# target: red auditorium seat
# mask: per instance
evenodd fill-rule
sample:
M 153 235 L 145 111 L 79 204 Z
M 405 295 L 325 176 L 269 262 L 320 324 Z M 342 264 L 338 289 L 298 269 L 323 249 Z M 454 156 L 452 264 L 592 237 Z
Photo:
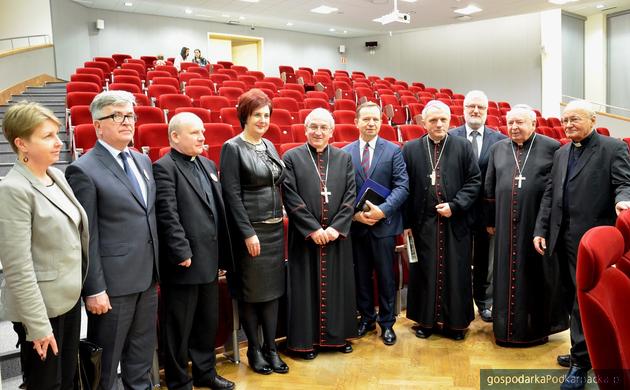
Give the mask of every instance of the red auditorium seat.
M 224 74 L 214 73 L 209 76 L 210 80 L 214 82 L 215 86 L 215 90 L 217 90 L 222 86 L 224 82 L 229 81 L 231 80 L 229 76 Z
M 121 83 L 132 84 L 137 85 L 140 90 L 142 90 L 143 86 L 143 82 L 140 78 L 135 76 L 121 75 L 114 75 L 113 79 L 113 83 Z
M 454 104 L 450 106 L 451 114 L 454 115 L 464 115 L 464 113 L 463 106 Z
M 355 80 L 353 83 L 353 88 L 355 89 L 358 87 L 371 89 L 371 86 L 369 82 L 366 81 L 368 80 Z
M 102 87 L 98 84 L 87 82 L 77 82 L 71 81 L 66 84 L 66 93 L 77 92 L 90 92 L 99 93 L 102 91 Z
M 335 126 L 333 134 L 335 141 L 340 141 L 353 142 L 359 138 L 359 131 L 357 127 L 353 124 L 340 124 Z
M 548 117 L 547 120 L 548 125 L 551 127 L 562 127 L 562 124 L 559 118 L 553 117 Z
M 115 61 L 117 66 L 119 66 L 127 59 L 133 58 L 131 57 L 133 56 L 126 54 L 112 54 L 112 56 L 111 56 Z
M 123 63 L 121 66 L 122 69 L 132 69 L 137 71 L 142 79 L 146 79 L 146 70 L 144 66 L 144 64 L 134 63 Z
M 505 108 L 510 109 L 511 107 L 510 103 L 506 102 L 502 102 L 504 101 L 497 103 L 499 108 L 502 109 L 500 108 Z
M 356 71 L 352 71 L 351 76 L 355 76 L 365 79 L 366 77 L 366 76 L 364 72 Z
M 387 116 L 392 124 L 396 125 L 405 124 L 407 119 L 406 111 L 400 105 L 397 99 L 394 95 L 380 95 L 382 110 Z
M 237 80 L 238 74 L 234 71 L 230 69 L 218 69 L 216 72 L 216 73 L 228 75 L 229 76 L 231 80 Z
M 263 81 L 256 81 L 254 85 L 255 88 L 264 89 L 262 88 L 269 89 L 275 91 L 277 91 L 278 90 L 275 84 L 271 82 Z
M 427 92 L 429 92 L 433 94 L 434 95 L 439 91 L 436 88 L 432 87 L 424 87 L 424 91 Z
M 204 150 L 203 155 L 214 162 L 217 168 L 217 170 L 220 166 L 220 156 L 222 147 L 222 143 L 221 145 L 208 145 L 206 150 Z M 227 318 L 232 318 L 231 315 L 232 312 L 230 308 L 229 314 L 230 312 L 230 317 Z M 229 328 L 230 329 L 232 329 L 231 324 Z M 227 301 L 231 302 L 232 301 L 228 299 Z M 224 318 L 226 317 L 221 317 Z
M 276 92 L 275 94 L 274 90 L 266 88 L 259 88 L 262 92 L 266 94 L 270 100 L 271 100 L 276 97 Z
M 117 68 L 112 71 L 112 74 L 114 77 L 119 76 L 134 76 L 138 78 L 140 78 L 140 74 L 135 70 L 131 69 L 125 69 Z
M 188 96 L 184 95 L 177 93 L 179 94 L 162 94 L 158 99 L 158 104 L 157 106 L 164 110 L 167 120 L 170 120 L 176 108 L 183 107 L 188 107 L 193 106 L 193 100 Z
M 193 78 L 188 82 L 188 86 L 201 86 L 209 88 L 213 91 L 216 92 L 215 87 L 215 85 L 213 81 L 209 79 L 205 79 Z
M 87 68 L 95 68 L 100 69 L 102 70 L 105 77 L 105 78 L 109 78 L 109 76 L 111 73 L 110 67 L 107 63 L 96 61 L 86 61 L 88 62 L 84 62 L 84 67 Z
M 245 83 L 247 89 L 249 89 L 253 88 L 256 82 L 258 81 L 256 77 L 250 75 L 246 75 L 240 74 L 237 77 L 237 81 L 241 81 L 241 82 Z
M 178 88 L 176 88 L 170 85 L 159 85 L 153 84 L 148 87 L 147 94 L 150 99 L 154 102 L 163 94 L 178 94 L 179 92 Z
M 305 97 L 308 98 L 315 98 L 322 99 L 327 101 L 328 100 L 328 96 L 325 92 L 319 91 L 308 91 L 305 93 Z
M 139 59 L 138 59 L 131 58 L 127 59 L 123 62 L 126 63 L 137 64 L 143 66 L 145 70 L 145 74 L 146 72 L 146 68 L 147 68 L 146 64 L 143 60 Z
M 138 129 L 138 127 L 145 124 L 156 123 L 161 124 L 165 123 L 165 119 L 163 111 L 160 108 L 151 106 L 136 106 L 134 109 L 137 119 L 135 124 L 135 128 Z M 138 135 L 138 131 L 136 131 L 134 135 L 134 145 L 140 145 Z
M 209 78 L 209 74 L 208 70 L 204 67 L 194 66 L 196 67 L 191 67 L 187 68 L 187 73 L 194 73 L 198 74 L 201 78 Z
M 627 298 L 630 294 L 630 275 L 626 266 L 627 261 L 624 257 L 625 244 L 622 233 L 613 226 L 599 226 L 587 231 L 580 241 L 576 274 L 577 296 L 589 355 L 600 389 L 625 389 L 630 387 L 630 358 L 627 353 L 630 349 L 630 313 L 627 309 Z
M 204 77 L 197 73 L 193 72 L 181 72 L 178 77 L 180 84 L 184 86 L 187 85 L 190 80 L 195 79 L 204 79 Z
M 343 148 L 352 142 L 348 141 L 336 141 L 331 143 L 332 146 L 341 149 Z
M 170 85 L 178 89 L 179 91 L 180 85 L 179 79 L 168 76 L 169 77 L 154 77 L 152 81 L 152 85 Z
M 313 109 L 300 109 L 298 113 L 298 123 L 304 123 L 307 116 L 309 115 L 312 110 Z
M 147 81 L 151 82 L 154 78 L 159 77 L 164 77 L 173 78 L 177 80 L 177 77 L 166 71 L 153 70 L 147 72 L 147 76 L 146 77 Z M 131 70 L 127 70 L 119 69 L 122 71 L 132 71 L 136 73 L 138 72 Z
M 276 124 L 285 134 L 290 133 L 291 125 L 294 124 L 294 119 L 289 111 L 285 109 L 279 108 L 274 108 L 271 113 L 270 122 Z
M 196 107 L 200 107 L 200 99 L 204 96 L 213 96 L 213 91 L 209 87 L 201 86 L 189 86 L 191 85 L 185 87 L 185 95 L 189 96 L 192 100 L 192 105 Z
M 245 73 L 248 75 L 250 75 L 256 78 L 257 81 L 263 81 L 265 77 L 265 75 L 263 72 L 259 71 L 252 71 L 250 70 Z
M 235 133 L 233 128 L 231 125 L 223 123 L 204 123 L 205 132 L 204 134 L 206 139 L 205 143 L 211 146 L 216 145 L 223 145 L 224 142 L 234 137 Z
M 137 147 L 141 149 L 144 153 L 148 155 L 152 161 L 156 161 L 159 157 L 159 150 L 160 148 L 169 146 L 168 133 L 168 125 L 165 123 L 152 123 L 146 124 L 137 127 L 138 137 L 138 143 Z
M 628 146 L 630 152 L 630 138 L 623 138 L 623 140 Z
M 607 136 L 610 136 L 610 132 L 609 132 L 608 128 L 602 127 L 597 127 L 596 130 L 599 134 Z
M 418 99 L 414 96 L 405 95 L 400 97 L 400 104 L 403 106 L 407 106 L 410 104 L 415 104 L 419 103 Z
M 453 96 L 453 91 L 451 89 L 447 88 L 440 88 L 439 91 L 441 93 L 448 95 L 449 98 L 452 98 Z
M 318 75 L 316 74 L 314 79 L 315 85 L 315 89 L 326 93 L 329 100 L 334 98 L 335 96 L 335 91 L 332 85 L 332 82 L 323 80 L 318 80 Z
M 224 108 L 220 109 L 221 122 L 231 125 L 234 129 L 234 133 L 240 133 L 242 130 L 239 118 L 238 120 L 237 109 L 234 107 L 228 107 Z
M 486 126 L 488 126 L 496 129 L 497 128 L 502 125 L 501 124 L 500 121 L 498 117 L 493 115 L 487 115 L 486 123 Z
M 145 64 L 145 68 L 148 69 L 153 68 L 154 66 L 155 61 L 157 61 L 157 57 L 156 56 L 152 56 L 142 55 L 144 56 L 140 56 L 140 58 Z
M 86 124 L 78 125 L 74 127 L 74 140 L 76 149 L 79 156 L 86 153 L 90 149 L 96 144 L 97 138 L 95 130 L 94 125 L 90 123 L 91 124 Z
M 94 57 L 94 61 L 107 63 L 111 72 L 112 71 L 117 67 L 117 63 L 116 62 L 113 58 L 109 57 Z
M 334 110 L 333 113 L 334 120 L 336 125 L 339 124 L 353 124 L 354 126 L 356 115 L 356 111 L 346 110 Z
M 122 83 L 114 82 L 109 85 L 109 90 L 123 90 L 132 93 L 141 93 L 142 91 L 141 86 L 140 88 L 137 84 L 127 83 Z
M 93 100 L 97 93 L 93 92 L 69 92 L 66 97 L 66 107 L 69 109 L 77 105 L 85 105 L 89 106 Z
M 451 115 L 451 120 L 449 126 L 451 128 L 453 128 L 461 126 L 464 124 L 464 120 L 463 116 L 457 115 Z
M 291 133 L 283 133 L 279 126 L 273 123 L 270 123 L 268 128 L 263 137 L 272 142 L 277 149 L 285 142 L 290 142 L 293 140 L 287 135 Z
M 89 107 L 88 105 L 76 105 L 70 108 L 69 126 L 75 126 L 83 124 L 92 124 L 93 122 Z
M 461 100 L 461 104 L 463 105 L 463 100 L 465 99 L 465 95 L 456 93 L 454 93 L 452 97 L 452 101 Z
M 556 135 L 555 139 L 561 139 L 566 137 L 566 134 L 563 127 L 561 126 L 554 126 L 553 129 Z
M 356 111 L 357 106 L 354 100 L 344 99 L 336 99 L 334 103 L 334 110 L 347 110 Z
M 182 112 L 187 112 L 192 113 L 196 115 L 201 119 L 203 123 L 211 123 L 212 119 L 210 111 L 204 108 L 198 107 L 180 107 L 175 109 L 174 114 L 174 115 L 178 114 Z
M 379 103 L 377 98 L 375 97 L 374 93 L 371 88 L 356 87 L 355 90 L 357 100 L 357 104 L 361 104 L 365 101 L 369 101 L 377 103 Z
M 133 93 L 136 103 L 137 106 L 151 106 L 151 102 L 148 97 L 148 96 L 143 93 Z
M 214 64 L 210 64 L 209 67 L 210 67 L 209 69 L 211 73 L 211 74 L 216 73 L 220 69 L 226 69 L 223 65 L 216 63 Z
M 218 90 L 218 94 L 225 97 L 230 101 L 230 105 L 232 106 L 236 106 L 238 102 L 239 97 L 243 94 L 243 90 L 239 88 L 229 87 L 220 87 Z
M 200 107 L 202 108 L 209 109 L 211 113 L 212 122 L 217 123 L 221 122 L 220 109 L 231 106 L 230 101 L 226 98 L 222 96 L 205 96 L 200 99 Z
M 304 95 L 305 93 L 305 89 L 303 85 L 299 84 L 285 84 L 284 89 L 297 91 Z
M 99 77 L 101 81 L 97 84 L 103 86 L 104 85 L 106 80 L 105 79 L 105 73 L 101 70 L 103 69 L 95 68 L 80 67 L 75 69 L 75 73 L 78 74 L 91 74 L 95 75 Z
M 284 83 L 282 79 L 278 77 L 272 77 L 266 76 L 263 81 L 269 82 L 273 83 L 276 87 L 277 90 L 281 89 L 284 85 Z
M 307 140 L 305 133 L 305 127 L 303 123 L 299 123 L 301 124 L 293 124 L 291 127 L 291 131 L 294 141 L 295 142 L 305 143 Z
M 180 71 L 182 71 L 182 72 L 186 71 L 190 68 L 198 68 L 199 66 L 198 64 L 188 61 L 182 61 L 184 62 L 180 62 Z
M 426 134 L 426 130 L 420 125 L 409 124 L 407 125 L 400 125 L 399 128 L 403 142 L 413 140 L 421 137 Z
M 288 142 L 290 143 L 285 143 L 281 144 L 279 149 L 278 150 L 279 155 L 280 153 L 280 157 L 284 157 L 283 156 L 287 151 L 300 146 L 304 144 L 304 142 Z
M 304 69 L 297 69 L 295 73 L 298 83 L 311 86 L 313 85 L 312 75 L 313 74 Z
M 99 76 L 92 74 L 72 74 L 70 78 L 70 81 L 75 82 L 86 82 L 93 83 L 98 85 L 102 85 L 102 81 Z
M 155 66 L 154 70 L 157 71 L 163 71 L 167 72 L 173 77 L 178 77 L 178 70 L 172 65 L 157 65 L 159 66 Z
M 294 120 L 298 120 L 297 116 L 300 109 L 298 102 L 294 99 L 289 97 L 275 97 L 272 99 L 273 109 L 279 108 L 284 109 L 290 112 L 294 119 Z
M 398 135 L 396 129 L 390 125 L 383 123 L 379 132 L 379 137 L 381 137 L 384 139 L 394 142 L 398 142 Z
M 294 99 L 298 104 L 299 108 L 303 108 L 304 104 L 304 94 L 298 91 L 286 89 L 280 89 L 278 92 L 278 97 L 286 97 Z
M 238 75 L 245 75 L 248 70 L 248 68 L 244 66 L 238 65 L 233 65 L 229 68 L 237 72 Z
M 217 61 L 217 65 L 218 64 L 222 66 L 226 69 L 230 69 L 234 64 L 230 61 Z
M 330 110 L 330 106 L 327 100 L 323 99 L 315 98 L 308 98 L 304 99 L 304 108 L 309 109 L 320 108 L 324 108 L 328 110 Z
M 226 87 L 235 88 L 241 89 L 244 92 L 248 90 L 249 89 L 247 85 L 247 84 L 242 81 L 234 80 L 226 80 L 222 83 L 222 87 Z
M 406 106 L 407 110 L 407 113 L 409 122 L 414 123 L 416 123 L 418 116 L 421 116 L 422 111 L 424 107 L 424 104 L 420 103 L 410 103 Z

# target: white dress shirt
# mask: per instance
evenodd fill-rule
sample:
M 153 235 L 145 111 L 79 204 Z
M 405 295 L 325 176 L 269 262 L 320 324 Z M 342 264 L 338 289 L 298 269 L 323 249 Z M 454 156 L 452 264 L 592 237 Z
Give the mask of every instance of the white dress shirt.
M 372 139 L 372 140 L 368 142 L 369 146 L 369 162 L 370 162 L 369 166 L 371 167 L 371 165 L 378 136 L 377 136 Z M 360 145 L 359 154 L 360 159 L 362 160 L 364 148 L 365 148 L 366 142 L 360 136 L 359 141 Z
M 484 130 L 485 126 L 482 126 L 477 130 L 479 134 L 477 137 L 478 149 L 477 154 L 477 158 L 479 158 L 481 153 L 483 142 L 484 134 Z M 468 126 L 468 124 L 465 124 L 466 134 L 468 140 L 472 143 L 473 139 L 472 133 L 473 129 Z
M 148 174 L 145 172 L 141 173 L 139 168 L 136 164 L 127 147 L 121 152 L 125 152 L 129 157 L 128 161 L 130 167 L 140 186 L 140 187 L 145 205 L 147 204 L 147 184 Z M 124 171 L 124 167 L 123 162 L 120 156 L 121 151 L 112 147 L 105 142 L 99 139 L 98 142 L 101 143 L 112 156 L 118 164 Z

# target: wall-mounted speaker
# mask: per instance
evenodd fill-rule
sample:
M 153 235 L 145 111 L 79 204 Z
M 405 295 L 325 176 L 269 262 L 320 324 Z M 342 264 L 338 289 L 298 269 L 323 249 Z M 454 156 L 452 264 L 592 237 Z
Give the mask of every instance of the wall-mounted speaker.
M 105 28 L 104 24 L 104 20 L 102 19 L 97 19 L 95 23 L 96 29 L 99 30 L 103 30 Z
M 346 51 L 346 46 L 344 45 L 340 45 L 338 48 L 338 50 L 340 54 L 344 54 Z

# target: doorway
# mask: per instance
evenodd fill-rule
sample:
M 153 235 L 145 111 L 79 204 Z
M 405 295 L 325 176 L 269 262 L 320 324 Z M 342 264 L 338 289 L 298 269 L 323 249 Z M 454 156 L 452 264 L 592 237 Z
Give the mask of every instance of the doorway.
M 218 61 L 230 61 L 236 65 L 246 66 L 250 70 L 261 70 L 263 67 L 262 59 L 263 45 L 263 38 L 239 35 L 212 33 L 208 33 L 208 56 L 214 64 Z

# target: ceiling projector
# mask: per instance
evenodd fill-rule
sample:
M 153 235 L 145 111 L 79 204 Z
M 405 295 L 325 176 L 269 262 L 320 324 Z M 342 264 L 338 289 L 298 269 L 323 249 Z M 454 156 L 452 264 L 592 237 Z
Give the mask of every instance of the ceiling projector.
M 409 24 L 411 19 L 410 14 L 400 12 L 397 7 L 397 0 L 394 0 L 394 10 L 390 13 L 382 16 L 373 20 L 374 22 L 378 22 L 384 25 L 395 22 L 404 23 Z

